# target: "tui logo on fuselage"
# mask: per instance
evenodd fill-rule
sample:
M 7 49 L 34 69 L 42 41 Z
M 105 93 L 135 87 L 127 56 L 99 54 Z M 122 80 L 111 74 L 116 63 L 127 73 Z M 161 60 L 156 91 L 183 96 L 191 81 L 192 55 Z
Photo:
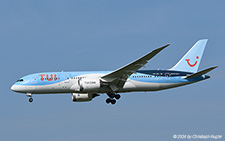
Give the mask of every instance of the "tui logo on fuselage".
M 56 75 L 57 74 L 50 74 L 50 76 L 49 78 L 49 74 L 39 74 L 40 78 L 41 76 L 41 81 L 47 80 L 50 81 L 54 81 L 52 80 L 56 81 L 58 79 Z M 46 76 L 45 78 L 43 77 Z

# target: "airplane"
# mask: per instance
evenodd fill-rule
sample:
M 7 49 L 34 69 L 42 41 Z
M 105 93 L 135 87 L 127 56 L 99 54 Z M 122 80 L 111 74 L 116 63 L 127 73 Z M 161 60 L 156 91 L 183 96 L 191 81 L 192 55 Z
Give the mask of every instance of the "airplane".
M 117 102 L 115 101 L 121 98 L 120 93 L 135 92 L 157 91 L 162 90 L 173 88 L 190 84 L 194 83 L 210 78 L 210 76 L 205 74 L 218 67 L 217 66 L 213 67 L 200 71 L 198 69 L 208 39 L 203 39 L 196 42 L 192 48 L 185 54 L 175 66 L 169 69 L 165 70 L 138 70 L 141 68 L 152 58 L 156 55 L 161 51 L 170 45 L 170 44 L 161 47 L 156 49 L 134 61 L 124 66 L 113 71 L 91 71 L 69 72 L 49 72 L 37 73 L 25 76 L 21 78 L 13 85 L 10 90 L 21 93 L 25 93 L 29 97 L 29 102 L 33 101 L 32 94 L 47 94 L 68 93 L 72 93 L 72 102 L 83 102 L 90 101 L 101 94 L 106 94 L 109 96 L 106 100 L 107 104 L 111 103 L 113 105 Z

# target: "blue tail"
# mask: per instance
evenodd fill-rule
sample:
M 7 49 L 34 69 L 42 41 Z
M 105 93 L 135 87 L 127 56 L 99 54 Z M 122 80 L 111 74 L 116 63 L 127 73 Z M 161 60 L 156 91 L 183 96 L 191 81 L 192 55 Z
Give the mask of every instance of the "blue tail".
M 207 42 L 209 40 L 207 39 L 202 39 L 195 43 L 195 44 L 182 58 L 175 66 L 170 69 L 171 70 L 183 71 L 196 73 L 200 64 L 201 59 Z

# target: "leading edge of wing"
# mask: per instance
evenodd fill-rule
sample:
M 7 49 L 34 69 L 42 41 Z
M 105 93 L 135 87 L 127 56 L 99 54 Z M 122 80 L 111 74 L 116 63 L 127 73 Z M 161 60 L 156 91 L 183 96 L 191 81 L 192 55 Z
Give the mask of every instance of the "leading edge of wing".
M 101 77 L 103 81 L 107 82 L 111 82 L 117 79 L 121 78 L 125 75 L 129 76 L 134 73 L 139 69 L 145 65 L 145 64 L 149 62 L 148 61 L 161 51 L 165 48 L 169 46 L 170 45 L 172 44 L 168 44 L 166 45 L 161 47 L 154 50 L 147 54 L 132 62 L 120 68 L 105 75 Z

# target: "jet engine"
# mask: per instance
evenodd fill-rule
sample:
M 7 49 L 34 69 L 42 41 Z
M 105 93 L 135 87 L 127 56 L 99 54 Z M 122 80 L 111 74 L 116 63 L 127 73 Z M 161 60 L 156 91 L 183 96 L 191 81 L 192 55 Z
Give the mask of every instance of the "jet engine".
M 98 79 L 80 79 L 78 83 L 80 87 L 80 91 L 92 91 L 97 90 L 101 87 L 100 80 Z
M 83 94 L 79 93 L 72 93 L 72 98 L 73 102 L 81 102 L 90 101 L 95 97 L 100 95 L 98 94 L 84 93 L 85 94 L 81 93 Z

